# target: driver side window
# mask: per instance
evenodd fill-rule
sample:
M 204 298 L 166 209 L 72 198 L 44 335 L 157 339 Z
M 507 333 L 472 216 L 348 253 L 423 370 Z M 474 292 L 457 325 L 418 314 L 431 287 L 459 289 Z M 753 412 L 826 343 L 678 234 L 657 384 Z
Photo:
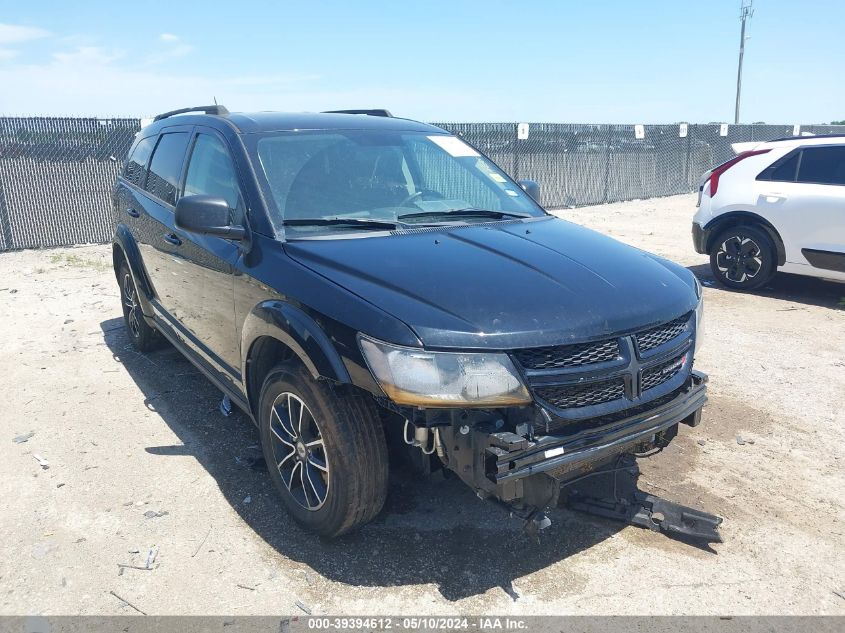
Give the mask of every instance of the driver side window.
M 209 134 L 199 133 L 192 150 L 184 187 L 184 195 L 206 195 L 220 197 L 226 200 L 231 210 L 231 220 L 233 224 L 244 224 L 244 206 L 232 160 L 226 147 L 218 138 Z

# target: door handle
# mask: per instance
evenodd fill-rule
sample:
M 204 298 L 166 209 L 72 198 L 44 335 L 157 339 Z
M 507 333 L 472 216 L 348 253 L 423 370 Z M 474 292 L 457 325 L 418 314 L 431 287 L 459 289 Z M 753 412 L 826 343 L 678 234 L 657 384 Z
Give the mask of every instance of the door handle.
M 182 244 L 182 240 L 174 233 L 165 233 L 164 236 L 164 240 L 169 243 L 176 246 L 180 246 Z
M 140 214 L 136 209 L 132 208 L 128 208 L 125 210 L 128 215 L 134 218 L 136 218 L 140 217 Z

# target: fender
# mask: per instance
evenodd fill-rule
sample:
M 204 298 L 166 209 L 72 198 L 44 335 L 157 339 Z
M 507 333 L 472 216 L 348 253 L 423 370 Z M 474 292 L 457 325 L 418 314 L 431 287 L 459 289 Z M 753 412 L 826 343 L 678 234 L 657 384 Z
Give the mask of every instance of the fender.
M 781 266 L 785 264 L 786 260 L 785 248 L 782 239 L 773 224 L 761 216 L 750 211 L 732 211 L 715 217 L 702 228 L 708 233 L 706 236 L 706 249 L 708 254 L 712 246 L 712 241 L 720 230 L 725 227 L 744 223 L 758 225 L 768 233 L 776 248 L 778 265 Z
M 242 363 L 242 374 L 246 382 L 247 372 L 247 364 L 253 344 L 259 337 L 268 336 L 277 339 L 289 347 L 301 360 L 315 379 L 321 377 L 342 383 L 351 383 L 350 376 L 335 347 L 320 326 L 307 313 L 291 304 L 281 300 L 267 300 L 256 305 L 244 320 L 241 337 Z
M 151 318 L 154 314 L 154 310 L 151 304 L 151 300 L 154 295 L 151 284 L 145 270 L 138 246 L 128 227 L 123 224 L 117 224 L 113 241 L 113 255 L 115 263 L 115 276 L 118 272 L 116 261 L 116 248 L 120 250 L 129 267 L 138 290 L 138 299 L 144 315 Z

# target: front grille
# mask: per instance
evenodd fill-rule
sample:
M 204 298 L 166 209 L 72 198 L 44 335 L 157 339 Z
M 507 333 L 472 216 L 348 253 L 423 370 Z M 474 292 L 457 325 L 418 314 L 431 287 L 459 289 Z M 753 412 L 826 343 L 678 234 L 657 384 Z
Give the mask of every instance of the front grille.
M 598 342 L 517 350 L 514 354 L 520 365 L 526 369 L 540 369 L 569 368 L 615 360 L 621 356 L 617 339 L 611 339 Z
M 644 392 L 666 382 L 675 376 L 681 370 L 686 359 L 686 354 L 645 370 L 642 373 L 641 389 Z
M 683 386 L 665 395 L 647 402 L 612 413 L 584 420 L 568 420 L 560 418 L 553 419 L 548 426 L 548 434 L 563 431 L 574 433 L 610 425 L 630 417 L 641 415 L 658 408 L 678 397 L 683 390 Z M 546 431 L 542 426 L 538 430 Z
M 620 399 L 624 396 L 624 383 L 621 377 L 609 380 L 571 385 L 557 385 L 534 388 L 536 395 L 557 408 L 574 408 L 601 404 Z
M 636 334 L 635 337 L 640 353 L 646 352 L 659 346 L 679 336 L 686 328 L 690 318 L 690 314 L 687 314 L 672 321 Z

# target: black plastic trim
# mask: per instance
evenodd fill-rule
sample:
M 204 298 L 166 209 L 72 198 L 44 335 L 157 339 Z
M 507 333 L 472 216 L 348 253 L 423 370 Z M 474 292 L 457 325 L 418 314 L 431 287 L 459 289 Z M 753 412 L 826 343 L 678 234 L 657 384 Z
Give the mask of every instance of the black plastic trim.
M 828 270 L 839 272 L 845 272 L 845 253 L 841 253 L 814 249 L 802 249 L 802 253 L 807 260 L 813 267 Z

